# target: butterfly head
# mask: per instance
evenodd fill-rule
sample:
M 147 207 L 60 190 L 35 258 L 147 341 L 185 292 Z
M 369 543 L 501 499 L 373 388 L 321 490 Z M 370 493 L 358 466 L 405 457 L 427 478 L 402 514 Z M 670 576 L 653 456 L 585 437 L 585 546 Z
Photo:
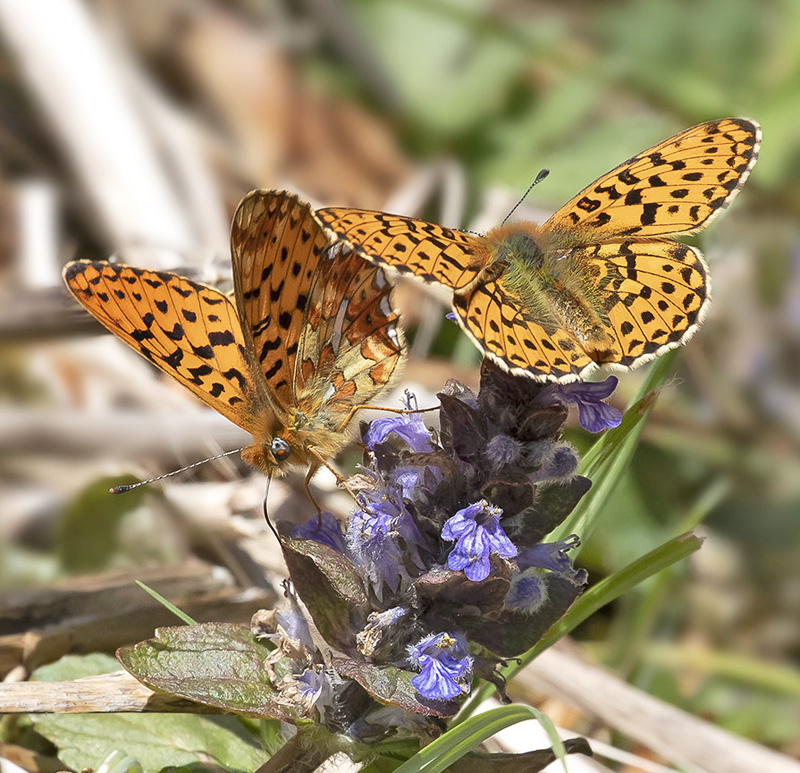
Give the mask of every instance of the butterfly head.
M 276 473 L 282 476 L 288 466 L 301 461 L 297 459 L 290 442 L 282 437 L 276 436 L 261 443 L 252 445 L 242 450 L 241 454 L 244 461 L 269 475 Z

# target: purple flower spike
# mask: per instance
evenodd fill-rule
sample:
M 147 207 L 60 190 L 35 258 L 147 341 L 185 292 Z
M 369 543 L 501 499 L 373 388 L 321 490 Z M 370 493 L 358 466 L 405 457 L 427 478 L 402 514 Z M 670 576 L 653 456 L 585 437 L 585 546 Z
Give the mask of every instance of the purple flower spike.
M 389 435 L 393 433 L 400 437 L 415 452 L 429 452 L 433 450 L 430 437 L 430 432 L 424 423 L 419 413 L 399 414 L 373 420 L 364 438 L 364 442 L 370 450 L 374 450 L 375 445 L 384 442 Z
M 609 428 L 617 427 L 621 422 L 622 414 L 615 408 L 603 402 L 614 390 L 618 382 L 617 377 L 611 376 L 602 382 L 575 382 L 567 384 L 558 384 L 551 387 L 551 396 L 561 403 L 578 405 L 579 414 L 579 422 L 588 432 L 597 433 Z
M 485 499 L 460 510 L 444 524 L 441 535 L 444 540 L 457 541 L 448 558 L 448 567 L 455 571 L 463 570 L 469 580 L 477 582 L 484 580 L 490 573 L 490 554 L 494 553 L 503 557 L 512 557 L 517 555 L 517 549 L 509 539 L 501 527 L 499 520 L 502 510 L 489 504 Z
M 421 668 L 420 673 L 413 677 L 411 681 L 415 689 L 426 699 L 444 701 L 456 698 L 466 691 L 467 684 L 471 680 L 472 660 L 461 637 L 454 637 L 447 633 L 430 634 L 408 649 L 409 661 Z

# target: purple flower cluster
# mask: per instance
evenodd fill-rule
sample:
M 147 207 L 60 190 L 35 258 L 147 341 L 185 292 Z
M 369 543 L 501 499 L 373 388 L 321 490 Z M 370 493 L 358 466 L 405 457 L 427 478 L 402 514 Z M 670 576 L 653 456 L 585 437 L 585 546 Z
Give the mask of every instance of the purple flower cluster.
M 615 384 L 544 385 L 511 376 L 485 361 L 478 394 L 450 381 L 440 395 L 439 432 L 429 430 L 421 413 L 405 413 L 376 419 L 362 431 L 365 455 L 362 470 L 347 482 L 360 503 L 343 530 L 330 513 L 316 516 L 281 539 L 294 586 L 306 605 L 322 638 L 342 656 L 331 664 L 342 684 L 356 684 L 375 701 L 375 713 L 359 714 L 360 732 L 377 716 L 377 705 L 393 706 L 413 715 L 451 717 L 475 675 L 490 679 L 499 660 L 517 655 L 532 647 L 584 589 L 587 572 L 575 568 L 566 553 L 579 544 L 576 536 L 553 544 L 541 541 L 570 514 L 590 483 L 576 474 L 577 454 L 560 436 L 570 403 L 578 405 L 582 424 L 593 431 L 615 424 L 613 409 L 603 403 Z M 316 675 L 304 672 L 309 691 L 321 696 Z

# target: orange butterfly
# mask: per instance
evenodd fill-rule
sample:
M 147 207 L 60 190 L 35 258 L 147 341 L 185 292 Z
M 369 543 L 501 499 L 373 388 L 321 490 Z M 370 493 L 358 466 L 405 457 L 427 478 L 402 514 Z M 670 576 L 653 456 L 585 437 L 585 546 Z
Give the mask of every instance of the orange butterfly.
M 391 288 L 380 267 L 370 264 L 341 244 L 330 247 L 336 237 L 321 223 L 309 205 L 290 193 L 256 190 L 247 195 L 238 206 L 232 224 L 232 253 L 235 302 L 218 290 L 171 273 L 91 261 L 75 261 L 65 266 L 64 279 L 72 294 L 103 325 L 218 412 L 253 435 L 253 444 L 242 450 L 242 458 L 268 474 L 282 473 L 287 465 L 309 465 L 309 474 L 348 443 L 346 428 L 355 411 L 387 387 L 404 355 L 404 343 L 390 300 Z
M 701 254 L 694 248 L 663 238 L 693 233 L 703 228 L 730 203 L 744 183 L 757 159 L 761 134 L 757 123 L 742 119 L 723 119 L 692 127 L 629 159 L 584 189 L 541 226 L 526 222 L 499 226 L 482 238 L 406 217 L 355 209 L 331 208 L 318 211 L 319 218 L 345 242 L 371 261 L 453 289 L 456 321 L 483 353 L 509 372 L 542 381 L 566 382 L 581 379 L 601 363 L 628 370 L 686 342 L 696 331 L 709 305 L 708 269 Z

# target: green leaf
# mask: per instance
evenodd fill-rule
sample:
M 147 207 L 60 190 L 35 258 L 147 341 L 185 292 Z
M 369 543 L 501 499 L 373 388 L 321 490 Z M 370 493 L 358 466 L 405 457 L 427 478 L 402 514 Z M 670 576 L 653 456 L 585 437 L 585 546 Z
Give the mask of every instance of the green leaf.
M 243 723 L 233 717 L 204 716 L 177 713 L 173 714 L 116 714 L 110 715 L 82 714 L 53 714 L 31 715 L 36 731 L 57 746 L 59 760 L 74 771 L 89 768 L 98 770 L 105 762 L 109 773 L 122 773 L 136 770 L 137 762 L 143 773 L 156 773 L 166 767 L 218 765 L 232 771 L 247 773 L 258 768 L 267 758 L 255 733 L 249 731 Z M 116 659 L 103 653 L 85 656 L 68 655 L 33 672 L 31 679 L 40 682 L 69 680 L 117 671 L 119 665 Z
M 138 760 L 144 773 L 157 773 L 167 767 L 180 767 L 217 765 L 229 771 L 251 773 L 266 761 L 266 755 L 253 736 L 247 733 L 236 718 L 177 714 L 142 715 L 134 714 L 91 715 L 52 714 L 32 717 L 36 730 L 58 747 L 58 759 L 72 770 L 97 769 L 113 752 L 118 751 Z
M 103 653 L 94 653 L 87 655 L 66 655 L 54 662 L 42 666 L 34 670 L 30 677 L 31 681 L 49 682 L 54 681 L 68 681 L 90 676 L 95 676 L 114 672 L 120 668 L 116 658 Z
M 493 709 L 461 722 L 428 745 L 417 754 L 397 769 L 396 773 L 437 773 L 446 769 L 482 742 L 501 730 L 522 721 L 536 719 L 541 723 L 553 745 L 553 751 L 563 764 L 566 751 L 551 720 L 545 715 L 533 707 L 522 705 L 512 705 Z
M 130 647 L 123 647 L 117 653 L 119 660 L 132 675 L 150 687 L 211 706 L 255 717 L 273 718 L 294 723 L 304 718 L 302 707 L 285 700 L 276 690 L 270 678 L 279 665 L 267 662 L 272 649 L 256 640 L 248 628 L 239 625 L 210 623 L 187 626 L 159 628 L 155 638 Z

